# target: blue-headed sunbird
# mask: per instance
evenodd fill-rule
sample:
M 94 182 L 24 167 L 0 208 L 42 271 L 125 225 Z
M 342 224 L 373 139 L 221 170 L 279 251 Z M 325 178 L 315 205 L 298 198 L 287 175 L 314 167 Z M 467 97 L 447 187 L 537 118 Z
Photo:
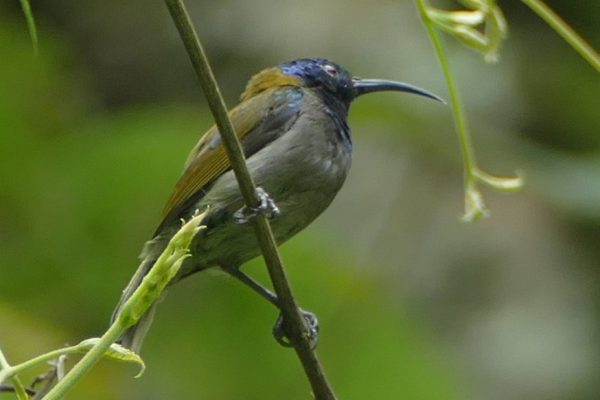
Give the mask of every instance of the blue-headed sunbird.
M 274 215 L 271 224 L 277 243 L 283 243 L 307 226 L 328 207 L 344 183 L 351 163 L 352 139 L 347 120 L 350 105 L 358 96 L 379 91 L 397 91 L 413 93 L 439 100 L 436 96 L 420 88 L 400 82 L 352 77 L 346 69 L 326 59 L 312 58 L 292 61 L 261 71 L 250 79 L 241 97 L 241 102 L 228 113 L 244 150 L 248 168 L 260 190 L 268 212 Z M 160 223 L 151 240 L 147 242 L 141 255 L 141 264 L 124 291 L 119 306 L 131 296 L 175 232 L 181 227 L 181 219 L 187 220 L 197 210 L 210 209 L 203 223 L 208 227 L 198 234 L 191 246 L 191 256 L 185 261 L 173 282 L 207 268 L 217 267 L 244 282 L 277 306 L 277 298 L 242 272 L 240 266 L 260 254 L 253 228 L 246 220 L 244 203 L 217 128 L 213 126 L 201 138 L 191 152 L 185 164 L 184 171 L 166 205 Z M 121 344 L 138 352 L 152 318 L 154 305 L 121 339 Z

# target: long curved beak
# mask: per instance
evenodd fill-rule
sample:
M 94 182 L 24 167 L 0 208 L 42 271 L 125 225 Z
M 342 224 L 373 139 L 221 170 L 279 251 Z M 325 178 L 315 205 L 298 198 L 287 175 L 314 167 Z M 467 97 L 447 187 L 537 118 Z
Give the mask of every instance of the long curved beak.
M 374 92 L 381 91 L 398 91 L 416 94 L 436 100 L 446 104 L 446 102 L 440 97 L 430 92 L 418 87 L 406 83 L 386 80 L 374 79 L 367 79 L 353 78 L 353 86 L 355 90 L 355 97 Z

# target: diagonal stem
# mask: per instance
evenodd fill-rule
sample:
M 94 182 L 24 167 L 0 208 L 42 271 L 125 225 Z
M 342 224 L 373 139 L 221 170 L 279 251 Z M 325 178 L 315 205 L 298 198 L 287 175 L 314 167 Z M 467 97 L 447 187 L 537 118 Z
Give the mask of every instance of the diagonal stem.
M 123 325 L 119 320 L 112 325 L 103 335 L 99 343 L 89 351 L 84 356 L 67 375 L 52 388 L 44 398 L 46 400 L 57 400 L 62 399 L 65 394 L 92 368 L 115 341 L 120 337 L 127 327 Z
M 539 0 L 521 0 L 550 26 L 586 60 L 598 71 L 600 71 L 600 57 L 596 51 L 581 37 L 558 15 L 544 3 Z
M 20 380 L 18 376 L 14 375 L 12 379 L 14 385 L 14 389 L 18 399 L 21 400 L 25 400 L 30 399 L 26 391 L 24 386 Z M 10 364 L 8 362 L 2 351 L 0 349 L 0 370 L 7 370 L 11 368 Z
M 246 204 L 250 207 L 258 207 L 259 201 L 253 180 L 247 168 L 241 146 L 228 115 L 227 109 L 213 74 L 206 55 L 182 0 L 165 0 L 167 7 L 183 41 L 220 132 L 224 146 L 239 184 L 240 190 Z M 310 345 L 308 329 L 295 300 L 284 269 L 282 260 L 277 247 L 269 222 L 263 214 L 258 214 L 254 220 L 255 232 L 274 288 L 280 303 L 280 307 L 283 317 L 288 323 L 290 338 L 311 385 L 316 400 L 334 400 L 335 396 L 316 354 Z
M 459 136 L 465 171 L 466 186 L 472 185 L 475 181 L 474 176 L 474 172 L 476 169 L 476 162 L 471 138 L 466 117 L 455 80 L 451 71 L 450 66 L 443 48 L 441 39 L 429 20 L 426 9 L 426 5 L 423 0 L 417 0 L 417 4 L 424 24 L 435 50 L 447 83 L 448 88 L 450 95 L 450 101 L 455 123 L 455 128 Z
M 32 44 L 33 48 L 34 55 L 37 56 L 38 54 L 38 39 L 35 21 L 34 18 L 29 1 L 30 0 L 20 0 L 21 5 L 27 24 Z
M 188 250 L 191 242 L 196 233 L 202 228 L 200 225 L 205 214 L 196 214 L 183 225 L 171 239 L 166 248 L 157 259 L 154 265 L 128 300 L 124 302 L 121 310 L 111 325 L 101 338 L 95 341 L 83 357 L 45 396 L 43 400 L 59 400 L 103 357 L 112 344 L 116 342 L 129 327 L 133 326 L 158 298 L 180 267 L 184 260 L 188 255 Z

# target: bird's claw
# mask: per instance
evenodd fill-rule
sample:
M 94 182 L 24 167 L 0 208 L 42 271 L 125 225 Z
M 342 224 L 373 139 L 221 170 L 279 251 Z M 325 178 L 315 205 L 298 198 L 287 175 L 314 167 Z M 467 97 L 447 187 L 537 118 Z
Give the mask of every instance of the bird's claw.
M 305 321 L 308 329 L 307 334 L 312 349 L 317 348 L 319 332 L 319 324 L 316 314 L 306 311 L 300 310 L 301 314 Z M 292 347 L 293 343 L 290 339 L 286 329 L 286 324 L 283 318 L 282 314 L 280 314 L 273 328 L 273 335 L 276 341 L 281 345 L 285 347 Z
M 265 190 L 257 186 L 256 190 L 256 194 L 260 202 L 258 207 L 253 208 L 245 206 L 236 211 L 233 215 L 234 222 L 237 224 L 244 224 L 248 222 L 258 214 L 261 213 L 265 214 L 269 219 L 277 217 L 281 212 L 273 200 Z

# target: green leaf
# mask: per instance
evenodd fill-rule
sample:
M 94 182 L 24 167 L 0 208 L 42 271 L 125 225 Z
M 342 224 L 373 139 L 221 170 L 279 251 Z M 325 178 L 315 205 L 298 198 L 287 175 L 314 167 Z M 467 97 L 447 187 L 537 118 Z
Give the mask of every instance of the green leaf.
M 138 378 L 145 372 L 145 363 L 139 355 L 132 351 L 114 342 L 104 354 L 104 357 L 117 361 L 124 362 L 132 362 L 140 366 L 140 370 L 135 377 Z M 91 338 L 83 341 L 75 346 L 77 353 L 85 353 L 100 341 L 100 338 Z
M 27 22 L 28 28 L 32 43 L 34 52 L 34 56 L 38 54 L 38 40 L 35 22 L 31 9 L 30 5 L 29 0 L 20 0 L 22 9 L 25 16 Z
M 499 50 L 504 40 L 507 36 L 508 29 L 506 21 L 502 12 L 494 0 L 464 0 L 459 2 L 470 10 L 447 11 L 434 8 L 428 6 L 424 7 L 426 16 L 436 27 L 449 33 L 466 46 L 483 54 L 485 62 L 497 62 L 499 58 Z
M 489 41 L 482 33 L 477 30 L 467 26 L 463 25 L 457 25 L 452 31 L 456 38 L 464 44 L 479 51 L 486 51 L 489 46 Z
M 523 174 L 519 171 L 516 172 L 516 177 L 498 177 L 490 175 L 476 168 L 473 172 L 473 176 L 478 180 L 497 190 L 504 191 L 514 191 L 518 190 L 522 188 L 524 184 L 524 178 Z
M 451 12 L 428 7 L 427 13 L 428 17 L 435 21 L 436 23 L 449 24 L 458 24 L 462 25 L 475 26 L 483 23 L 485 19 L 484 13 L 477 11 L 457 11 Z

